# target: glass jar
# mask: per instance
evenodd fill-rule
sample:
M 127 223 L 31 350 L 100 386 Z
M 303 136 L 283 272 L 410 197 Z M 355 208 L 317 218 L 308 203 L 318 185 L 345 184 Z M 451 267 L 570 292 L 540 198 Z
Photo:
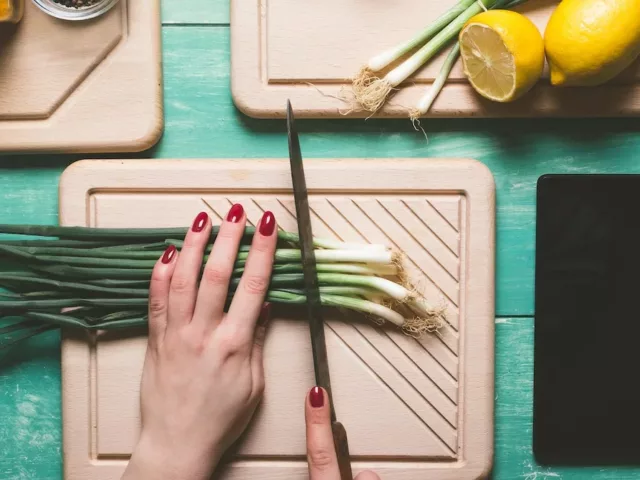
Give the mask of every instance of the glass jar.
M 58 0 L 33 0 L 36 5 L 43 11 L 52 16 L 60 19 L 76 21 L 92 19 L 104 14 L 117 4 L 120 0 L 86 0 L 82 2 L 82 6 L 66 6 L 65 2 Z M 150 1 L 148 0 L 137 0 L 140 1 Z
M 22 18 L 24 10 L 24 0 L 0 0 L 0 23 L 18 23 Z

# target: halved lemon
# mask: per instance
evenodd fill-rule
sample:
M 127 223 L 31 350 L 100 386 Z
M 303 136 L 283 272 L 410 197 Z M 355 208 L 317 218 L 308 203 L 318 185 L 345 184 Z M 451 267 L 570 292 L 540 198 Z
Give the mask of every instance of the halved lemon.
M 531 89 L 540 78 L 543 71 L 545 55 L 543 38 L 536 26 L 526 17 L 516 12 L 505 10 L 491 10 L 472 17 L 462 29 L 459 38 L 465 74 L 476 91 L 486 98 L 498 102 L 509 102 L 518 98 Z

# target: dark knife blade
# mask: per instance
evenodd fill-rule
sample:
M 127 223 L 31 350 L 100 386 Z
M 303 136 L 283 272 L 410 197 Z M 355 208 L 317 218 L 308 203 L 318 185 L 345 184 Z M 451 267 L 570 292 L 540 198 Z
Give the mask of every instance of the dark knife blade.
M 353 480 L 350 462 L 347 436 L 343 425 L 336 421 L 330 378 L 319 289 L 308 195 L 299 140 L 295 125 L 291 103 L 287 101 L 287 123 L 291 171 L 300 241 L 304 281 L 307 300 L 307 309 L 310 331 L 316 384 L 326 390 L 329 396 L 333 437 L 337 455 L 340 474 L 342 480 Z
M 299 140 L 295 127 L 293 114 L 290 102 L 287 104 L 287 122 L 291 170 L 293 184 L 301 251 L 304 281 L 307 298 L 307 310 L 310 329 L 316 384 L 326 390 L 332 399 L 330 378 L 324 332 L 324 327 L 318 281 L 307 189 Z M 331 404 L 332 421 L 335 421 L 335 415 Z

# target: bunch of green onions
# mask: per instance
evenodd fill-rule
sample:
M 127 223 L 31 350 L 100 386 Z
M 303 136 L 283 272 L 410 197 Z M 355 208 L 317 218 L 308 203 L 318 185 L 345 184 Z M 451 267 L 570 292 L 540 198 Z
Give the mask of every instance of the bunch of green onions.
M 0 287 L 5 290 L 0 295 L 0 349 L 44 332 L 62 327 L 78 328 L 90 331 L 146 327 L 149 283 L 153 266 L 169 244 L 180 248 L 187 229 L 110 229 L 21 225 L 0 225 L 0 234 L 26 235 L 47 238 L 0 241 L 0 258 L 4 267 L 0 274 Z M 426 300 L 396 280 L 403 277 L 399 255 L 380 245 L 352 244 L 325 239 L 315 239 L 318 276 L 322 304 L 363 313 L 378 323 L 390 322 L 414 337 L 437 330 L 443 323 L 442 311 L 429 305 Z M 306 300 L 298 235 L 279 231 L 279 240 L 267 301 L 280 304 L 304 304 Z M 247 226 L 242 244 L 238 252 L 229 291 L 229 300 L 238 286 L 249 251 L 249 242 L 256 229 Z M 219 228 L 213 227 L 211 243 L 215 240 Z
M 427 63 L 457 37 L 464 26 L 471 18 L 485 10 L 500 8 L 513 8 L 527 0 L 460 0 L 457 4 L 412 38 L 371 58 L 352 80 L 352 86 L 356 101 L 360 108 L 373 113 L 377 112 L 385 103 L 389 95 L 419 69 Z M 414 109 L 410 110 L 410 115 L 414 120 L 427 113 L 443 87 L 460 53 L 460 46 L 456 43 L 451 50 L 434 82 Z M 396 67 L 383 76 L 380 73 L 419 47 L 421 47 Z

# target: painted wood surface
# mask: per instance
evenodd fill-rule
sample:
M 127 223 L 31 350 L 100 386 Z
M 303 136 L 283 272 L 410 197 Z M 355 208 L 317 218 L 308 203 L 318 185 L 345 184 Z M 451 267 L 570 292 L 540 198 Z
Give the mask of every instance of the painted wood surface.
M 497 220 L 496 457 L 495 480 L 630 480 L 640 477 L 640 469 L 547 469 L 536 466 L 531 453 L 531 426 L 533 331 L 533 266 L 535 215 L 535 181 L 540 174 L 552 172 L 627 172 L 640 173 L 640 120 L 636 119 L 575 121 L 561 120 L 437 120 L 422 122 L 429 136 L 428 142 L 404 120 L 299 121 L 306 157 L 467 157 L 479 159 L 490 167 L 496 179 L 498 207 Z M 144 155 L 158 157 L 286 157 L 285 122 L 252 120 L 234 109 L 229 92 L 229 39 L 227 0 L 163 1 L 164 25 L 163 31 L 166 111 L 166 132 L 158 147 Z M 19 350 L 0 356 L 0 479 L 61 480 L 61 458 L 59 337 L 50 333 Z M 1 156 L 0 161 L 0 222 L 57 224 L 57 191 L 59 175 L 77 156 Z

